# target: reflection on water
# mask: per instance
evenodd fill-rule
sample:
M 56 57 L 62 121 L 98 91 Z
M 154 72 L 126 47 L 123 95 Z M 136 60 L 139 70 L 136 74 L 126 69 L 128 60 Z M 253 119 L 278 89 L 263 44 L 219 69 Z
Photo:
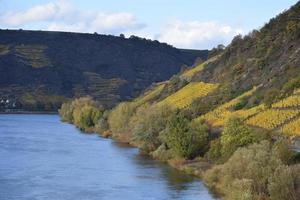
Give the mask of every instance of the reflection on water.
M 207 190 L 199 180 L 173 169 L 162 163 L 140 155 L 137 149 L 108 139 L 101 138 L 96 135 L 82 134 L 71 125 L 60 123 L 57 115 L 0 115 L 0 200 L 7 200 L 26 199 L 30 200 L 51 199 L 73 200 L 80 199 L 93 199 L 101 200 L 128 199 L 132 200 L 139 199 L 153 200 L 182 199 L 200 199 L 206 200 L 213 199 Z

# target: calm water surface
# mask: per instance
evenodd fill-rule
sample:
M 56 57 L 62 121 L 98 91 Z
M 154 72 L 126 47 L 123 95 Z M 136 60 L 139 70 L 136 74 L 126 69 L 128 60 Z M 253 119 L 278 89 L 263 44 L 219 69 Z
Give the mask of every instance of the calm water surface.
M 163 164 L 139 155 L 137 149 L 123 146 L 109 139 L 104 139 L 94 135 L 82 134 L 71 125 L 60 123 L 58 115 L 0 115 L 0 200 L 7 200 L 77 200 L 158 200 L 172 199 L 201 200 L 209 200 L 213 198 L 199 180 L 181 173 Z

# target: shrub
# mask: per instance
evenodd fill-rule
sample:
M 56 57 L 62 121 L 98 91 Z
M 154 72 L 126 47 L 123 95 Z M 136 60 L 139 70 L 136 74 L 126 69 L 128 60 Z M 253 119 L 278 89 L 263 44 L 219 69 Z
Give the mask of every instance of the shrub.
M 260 140 L 259 136 L 256 134 L 246 125 L 244 123 L 241 119 L 237 118 L 230 118 L 226 123 L 223 130 L 221 135 L 220 142 L 222 147 L 221 152 L 222 156 L 225 160 L 231 156 L 237 149 L 237 148 L 242 147 Z
M 286 83 L 284 85 L 282 89 L 282 93 L 288 96 L 288 95 L 292 94 L 292 93 L 295 89 L 300 88 L 300 76 L 297 77 L 292 79 L 291 79 Z
M 241 98 L 241 100 L 235 105 L 233 109 L 235 110 L 239 110 L 244 108 L 248 103 L 248 97 L 243 97 L 245 98 Z
M 168 120 L 173 111 L 169 106 L 165 106 L 159 107 L 153 105 L 145 104 L 137 109 L 130 121 L 134 141 L 139 143 L 140 148 L 147 152 L 155 150 L 161 143 L 158 137 L 160 132 L 165 129 Z
M 272 200 L 295 200 L 297 199 L 295 187 L 295 182 L 294 175 L 290 167 L 282 165 L 281 165 L 277 167 L 275 171 L 269 179 L 268 188 L 269 193 Z
M 218 189 L 225 195 L 225 199 L 256 199 L 275 200 L 279 199 L 288 200 L 295 200 L 297 196 L 297 191 L 299 191 L 298 174 L 299 170 L 294 169 L 294 167 L 285 165 L 283 163 L 274 152 L 276 147 L 272 147 L 271 143 L 267 141 L 263 141 L 258 144 L 253 144 L 247 147 L 241 148 L 238 149 L 225 164 L 215 166 L 204 174 L 204 180 L 207 185 Z
M 154 158 L 162 161 L 166 161 L 174 157 L 172 152 L 168 149 L 167 150 L 166 146 L 163 144 L 159 146 L 155 151 L 151 152 L 151 154 L 153 157 Z
M 83 130 L 86 130 L 90 128 L 94 127 L 100 118 L 103 112 L 103 108 L 99 105 L 90 97 L 84 97 L 73 100 L 72 102 L 70 102 L 64 103 L 59 111 L 62 121 L 73 123 L 79 128 Z
M 91 127 L 94 127 L 100 118 L 102 114 L 99 109 L 96 108 L 92 106 L 86 105 L 85 106 L 81 108 L 79 116 L 80 120 L 79 119 L 79 124 L 77 124 L 78 127 L 84 130 Z
M 65 102 L 65 104 L 64 102 L 59 110 L 59 114 L 61 118 L 62 121 L 65 122 L 72 123 L 73 121 L 73 114 L 74 106 L 73 108 L 72 102 Z
M 263 102 L 269 109 L 272 105 L 274 103 L 280 99 L 280 91 L 276 89 L 272 89 L 272 90 L 267 91 L 264 97 Z
M 289 144 L 288 140 L 285 139 L 281 139 L 275 142 L 272 151 L 273 149 L 273 154 L 285 164 L 290 164 L 292 162 L 293 158 L 293 153 L 289 148 Z
M 167 145 L 176 155 L 187 158 L 192 158 L 203 152 L 206 148 L 208 141 L 208 129 L 206 125 L 196 122 L 190 122 L 183 114 L 179 113 L 180 114 L 174 114 L 168 123 L 167 127 L 163 133 L 162 138 Z
M 210 140 L 209 150 L 206 155 L 208 159 L 212 161 L 216 161 L 221 158 L 222 155 L 221 150 L 222 148 L 220 139 L 219 138 L 211 141 Z
M 113 109 L 109 115 L 108 119 L 108 123 L 111 131 L 112 131 L 113 135 L 118 136 L 122 136 L 120 135 L 126 136 L 127 139 L 131 138 L 130 133 L 130 128 L 129 123 L 130 125 L 130 119 L 134 113 L 135 109 L 135 107 L 134 103 L 124 102 L 125 103 L 121 103 Z
M 102 134 L 105 132 L 107 132 L 109 129 L 108 119 L 109 113 L 108 111 L 104 111 L 104 112 L 101 117 L 98 121 L 95 126 L 96 132 Z

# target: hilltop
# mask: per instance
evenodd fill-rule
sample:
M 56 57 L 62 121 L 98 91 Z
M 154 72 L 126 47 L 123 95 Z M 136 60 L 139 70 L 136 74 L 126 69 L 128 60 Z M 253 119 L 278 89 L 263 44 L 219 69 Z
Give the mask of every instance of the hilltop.
M 220 129 L 230 117 L 237 116 L 243 118 L 248 125 L 272 131 L 276 131 L 293 136 L 300 135 L 300 61 L 300 2 L 281 14 L 272 19 L 259 30 L 255 30 L 244 36 L 239 35 L 234 38 L 230 45 L 225 48 L 214 49 L 211 54 L 208 60 L 174 76 L 168 81 L 166 81 L 150 88 L 141 96 L 134 101 L 139 105 L 147 103 L 159 105 L 170 105 L 175 107 L 190 115 L 195 120 L 204 120 L 214 129 Z
M 183 66 L 191 65 L 198 58 L 205 60 L 208 54 L 207 50 L 202 51 L 196 50 L 181 50 L 164 43 L 148 40 L 134 36 L 128 38 L 105 35 L 61 32 L 36 31 L 14 30 L 0 30 L 0 109 L 9 108 L 31 110 L 57 110 L 61 103 L 70 98 L 79 97 L 89 95 L 93 97 L 107 107 L 113 106 L 120 101 L 129 100 L 138 95 L 143 90 L 155 82 L 163 81 L 168 79 L 173 75 L 179 72 Z

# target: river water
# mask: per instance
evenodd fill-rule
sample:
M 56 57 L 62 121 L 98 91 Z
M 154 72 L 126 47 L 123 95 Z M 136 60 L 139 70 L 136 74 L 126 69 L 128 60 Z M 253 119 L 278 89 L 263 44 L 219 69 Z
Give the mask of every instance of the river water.
M 167 200 L 171 199 L 180 200 L 207 200 L 214 199 L 207 189 L 200 180 L 184 174 L 166 165 L 143 156 L 139 155 L 137 149 L 122 145 L 111 140 L 102 138 L 94 134 L 83 134 L 71 125 L 60 123 L 58 115 L 0 115 L 0 200 Z

